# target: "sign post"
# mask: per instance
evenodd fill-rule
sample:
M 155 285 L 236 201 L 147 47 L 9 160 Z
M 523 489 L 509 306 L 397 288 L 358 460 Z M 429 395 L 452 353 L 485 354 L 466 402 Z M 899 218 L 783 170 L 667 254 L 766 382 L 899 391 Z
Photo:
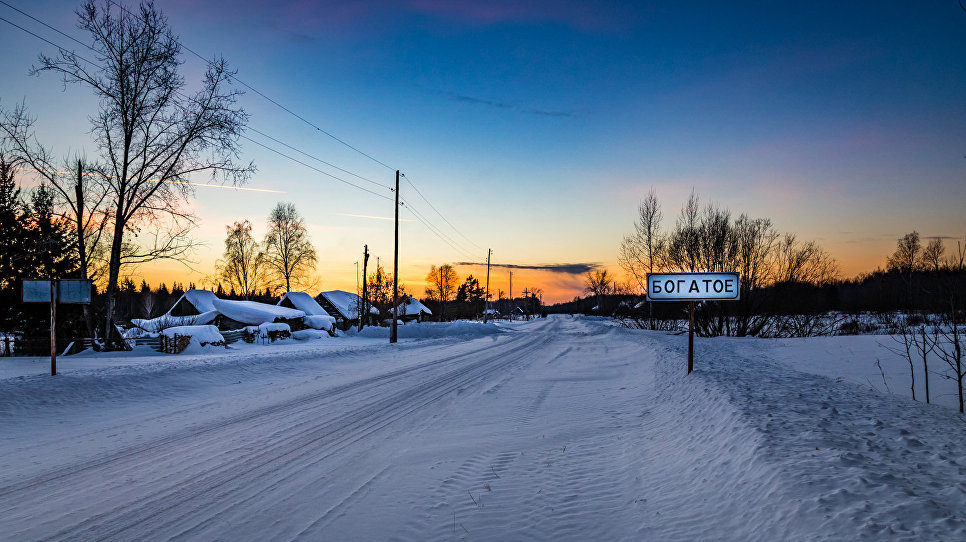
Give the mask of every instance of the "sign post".
M 63 303 L 90 304 L 91 300 L 91 282 L 87 280 L 65 279 L 56 279 L 52 280 L 23 280 L 22 301 L 26 303 L 50 303 L 50 339 L 51 375 L 56 376 L 56 306 L 58 302 Z
M 694 313 L 697 301 L 736 301 L 740 299 L 740 278 L 738 273 L 728 272 L 691 272 L 689 273 L 651 273 L 647 275 L 646 282 L 647 289 L 646 294 L 648 301 L 687 301 L 689 305 L 688 375 L 693 371 Z
M 50 333 L 51 376 L 56 376 L 56 302 L 57 296 L 56 285 L 56 281 L 50 281 L 50 285 L 49 289 L 50 293 Z

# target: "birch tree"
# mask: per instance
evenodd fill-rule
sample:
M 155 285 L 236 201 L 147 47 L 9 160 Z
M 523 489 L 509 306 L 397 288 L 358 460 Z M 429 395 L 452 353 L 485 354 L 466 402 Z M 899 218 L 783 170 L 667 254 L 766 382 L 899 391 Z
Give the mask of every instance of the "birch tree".
M 231 226 L 226 226 L 227 235 L 223 257 L 217 264 L 217 270 L 219 278 L 226 282 L 240 295 L 247 299 L 260 291 L 264 281 L 265 261 L 265 255 L 251 233 L 252 227 L 250 221 L 245 220 L 241 222 L 236 222 Z
M 99 101 L 98 111 L 91 116 L 91 131 L 98 152 L 107 193 L 106 219 L 109 231 L 105 338 L 111 339 L 121 266 L 164 258 L 184 259 L 193 245 L 188 234 L 196 224 L 186 200 L 192 193 L 190 178 L 199 173 L 237 183 L 245 181 L 254 169 L 251 164 L 238 164 L 238 142 L 248 117 L 235 103 L 239 93 L 228 86 L 232 74 L 223 58 L 211 60 L 197 91 L 188 91 L 181 70 L 182 47 L 166 20 L 150 0 L 131 10 L 111 0 L 88 1 L 77 12 L 80 27 L 90 35 L 90 50 L 79 54 L 61 49 L 55 57 L 41 54 L 33 73 L 52 72 L 61 76 L 65 86 L 78 85 L 91 91 Z
M 283 284 L 286 292 L 291 291 L 293 281 L 299 283 L 313 270 L 317 260 L 317 255 L 308 235 L 304 220 L 292 203 L 279 202 L 270 214 L 268 221 L 268 232 L 264 238 L 265 256 L 265 265 L 269 273 L 277 284 Z

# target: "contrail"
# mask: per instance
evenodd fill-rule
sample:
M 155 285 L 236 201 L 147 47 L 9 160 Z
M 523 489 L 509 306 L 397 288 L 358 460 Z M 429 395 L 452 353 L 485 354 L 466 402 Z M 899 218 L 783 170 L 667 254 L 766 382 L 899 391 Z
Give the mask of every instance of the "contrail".
M 258 192 L 271 193 L 286 193 L 283 191 L 263 188 L 241 187 L 204 183 L 199 183 L 184 181 L 164 180 L 160 182 L 175 184 L 182 184 L 201 187 Z M 68 175 L 74 175 L 76 172 L 72 172 L 53 170 L 40 170 L 33 168 L 21 167 L 17 167 L 13 169 L 24 171 L 33 171 L 42 173 L 46 173 Z M 119 178 L 116 176 L 112 176 L 89 172 L 84 172 L 83 175 L 88 176 L 95 176 L 107 178 Z M 148 181 L 156 182 L 158 180 L 150 179 Z

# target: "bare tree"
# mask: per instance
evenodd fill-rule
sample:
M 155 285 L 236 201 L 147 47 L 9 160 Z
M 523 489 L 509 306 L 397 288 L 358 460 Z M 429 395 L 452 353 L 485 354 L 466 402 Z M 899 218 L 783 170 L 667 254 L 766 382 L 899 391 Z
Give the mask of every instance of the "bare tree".
M 382 265 L 378 265 L 376 271 L 369 274 L 367 281 L 367 291 L 370 298 L 373 302 L 381 311 L 387 309 L 391 312 L 392 305 L 398 305 L 403 298 L 407 296 L 405 284 L 399 283 L 397 287 L 396 295 L 392 295 L 393 289 L 393 274 L 386 272 Z
M 598 312 L 603 313 L 602 300 L 602 296 L 606 295 L 611 292 L 613 279 L 607 269 L 596 269 L 588 272 L 585 276 L 585 290 L 595 296 L 597 301 L 597 308 Z
M 928 356 L 935 348 L 938 342 L 938 328 L 934 327 L 931 336 L 927 332 L 924 325 L 919 328 L 919 340 L 913 339 L 913 344 L 922 359 L 924 373 L 925 395 L 926 403 L 930 403 L 929 370 L 928 363 Z
M 303 218 L 296 210 L 294 204 L 279 202 L 270 214 L 268 221 L 268 232 L 264 238 L 265 254 L 265 266 L 276 281 L 284 283 L 285 291 L 291 291 L 292 281 L 298 283 L 313 269 L 317 259 L 316 251 L 309 238 Z
M 763 218 L 752 219 L 745 215 L 741 215 L 735 222 L 733 226 L 734 245 L 732 261 L 733 268 L 741 274 L 742 286 L 745 291 L 763 287 L 773 281 L 774 276 L 772 263 L 773 250 L 780 234 L 773 228 L 771 220 Z
M 962 310 L 957 302 L 956 294 L 951 294 L 946 311 L 943 315 L 943 320 L 937 328 L 937 334 L 934 349 L 939 358 L 945 362 L 953 372 L 953 378 L 956 379 L 960 412 L 964 413 L 964 379 L 966 379 L 966 367 L 963 363 L 964 337 L 964 330 Z
M 659 251 L 661 267 L 669 271 L 694 271 L 699 270 L 700 253 L 699 226 L 699 215 L 700 211 L 699 200 L 696 194 L 692 191 L 677 220 L 673 231 L 659 243 Z
M 106 219 L 111 230 L 108 266 L 105 340 L 111 338 L 121 265 L 167 258 L 183 260 L 192 246 L 188 233 L 195 224 L 185 200 L 192 191 L 188 183 L 192 174 L 205 173 L 238 183 L 245 181 L 254 169 L 251 164 L 237 166 L 238 141 L 248 117 L 235 103 L 238 93 L 227 88 L 231 75 L 223 58 L 210 61 L 199 91 L 185 95 L 185 81 L 178 71 L 181 64 L 181 45 L 171 31 L 167 21 L 150 0 L 131 11 L 111 0 L 89 1 L 78 10 L 79 26 L 90 34 L 95 60 L 91 65 L 80 55 L 62 49 L 56 57 L 41 54 L 34 73 L 49 71 L 60 74 L 65 84 L 79 84 L 90 89 L 99 100 L 99 111 L 91 116 L 92 132 L 103 163 L 101 174 L 107 186 L 109 204 Z
M 426 295 L 431 299 L 439 302 L 441 307 L 440 314 L 440 320 L 444 319 L 445 305 L 448 301 L 453 299 L 459 284 L 459 278 L 454 268 L 448 264 L 444 264 L 438 267 L 434 265 L 431 268 L 425 279 L 428 285 L 425 290 Z
M 923 268 L 934 271 L 938 271 L 944 267 L 944 260 L 945 248 L 940 237 L 936 237 L 928 242 L 921 255 L 921 260 Z
M 827 252 L 813 241 L 799 242 L 795 234 L 787 233 L 778 242 L 775 258 L 775 274 L 774 279 L 776 283 L 804 283 L 816 285 L 826 284 L 835 279 L 838 272 L 835 260 L 830 257 Z
M 642 292 L 646 289 L 646 274 L 654 272 L 660 235 L 660 226 L 663 216 L 655 191 L 653 187 L 638 207 L 638 216 L 634 226 L 634 232 L 630 235 L 624 237 L 620 249 L 618 259 L 621 266 L 636 282 Z
M 946 263 L 951 270 L 962 272 L 966 267 L 966 248 L 961 241 L 957 239 L 957 249 L 955 254 L 950 255 Z
M 907 234 L 898 240 L 896 250 L 887 260 L 887 269 L 907 276 L 921 268 L 922 258 L 922 249 L 919 232 L 914 231 Z
M 915 352 L 919 350 L 917 330 L 909 326 L 906 318 L 902 318 L 899 323 L 898 329 L 899 333 L 891 335 L 891 338 L 899 347 L 892 347 L 886 346 L 886 348 L 896 354 L 905 358 L 910 368 L 910 387 L 912 400 L 916 401 L 915 384 L 915 359 L 917 356 Z M 925 350 L 923 354 L 924 367 L 926 367 L 926 379 L 927 401 L 928 404 L 928 365 L 926 361 L 926 355 L 929 350 Z M 925 332 L 923 336 L 925 339 Z
M 264 280 L 265 262 L 265 256 L 251 233 L 252 227 L 250 221 L 246 220 L 240 222 L 235 222 L 233 226 L 226 226 L 227 236 L 225 242 L 225 251 L 222 258 L 217 265 L 217 274 L 241 295 L 248 299 L 254 294 L 260 291 Z

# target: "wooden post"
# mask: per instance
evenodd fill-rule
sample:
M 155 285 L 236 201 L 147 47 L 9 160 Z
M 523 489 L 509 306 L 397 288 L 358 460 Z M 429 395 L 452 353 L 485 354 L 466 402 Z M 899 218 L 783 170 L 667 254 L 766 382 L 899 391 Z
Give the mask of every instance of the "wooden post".
M 359 318 L 359 324 L 358 331 L 362 332 L 364 325 L 364 313 L 366 317 L 368 317 L 367 294 L 367 264 L 369 257 L 367 243 L 364 247 L 364 253 L 362 277 L 363 282 L 362 285 L 362 289 L 361 310 L 358 316 Z
M 50 343 L 51 365 L 51 375 L 56 376 L 56 300 L 56 287 L 57 281 L 51 278 L 50 283 Z
M 483 320 L 485 324 L 488 320 L 489 297 L 490 299 L 489 289 L 490 267 L 490 262 L 492 251 L 491 249 L 488 249 L 487 264 L 486 289 L 485 295 L 484 312 Z
M 694 339 L 694 318 L 695 302 L 689 302 L 689 331 L 688 354 L 688 366 L 687 373 L 690 374 L 693 370 L 693 361 L 694 355 L 693 351 Z
M 509 273 L 509 311 L 508 317 L 509 321 L 513 321 L 513 307 L 512 284 L 512 276 L 513 274 L 511 270 Z
M 393 278 L 393 291 L 391 295 L 393 305 L 393 309 L 390 336 L 390 343 L 396 343 L 398 338 L 397 332 L 398 302 L 397 294 L 398 284 L 398 261 L 399 227 L 399 180 L 400 174 L 397 169 L 395 180 L 395 218 L 394 241 L 394 255 Z

